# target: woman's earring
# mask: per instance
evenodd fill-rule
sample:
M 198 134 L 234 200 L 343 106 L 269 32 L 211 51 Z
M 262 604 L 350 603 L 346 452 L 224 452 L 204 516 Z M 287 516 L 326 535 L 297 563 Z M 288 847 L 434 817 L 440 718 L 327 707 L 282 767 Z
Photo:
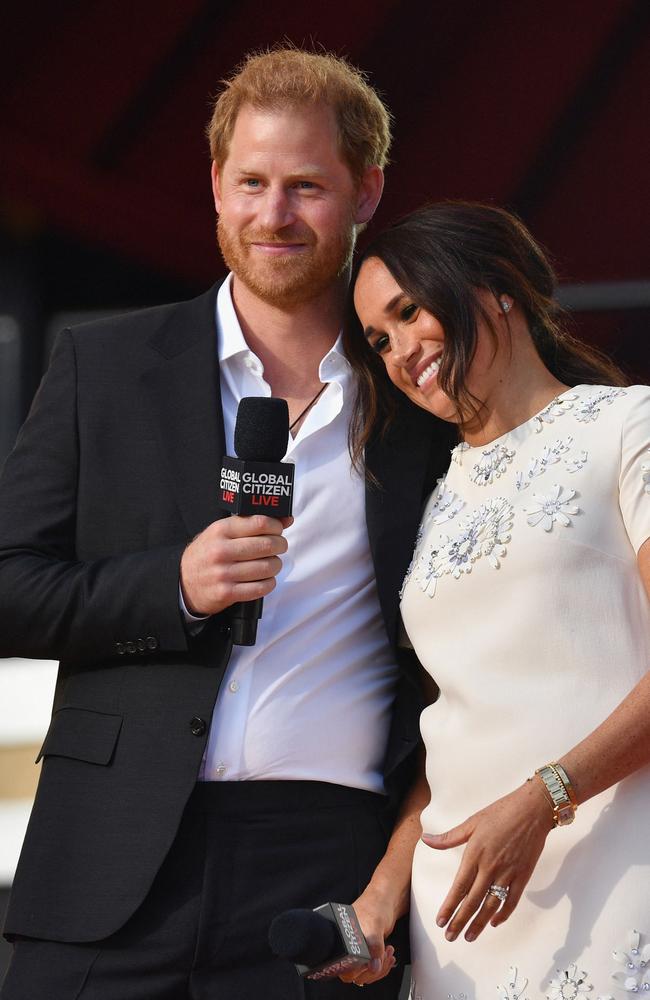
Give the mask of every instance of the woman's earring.
M 507 314 L 511 308 L 511 304 L 506 298 L 500 299 L 500 304 L 502 308 L 503 312 Z

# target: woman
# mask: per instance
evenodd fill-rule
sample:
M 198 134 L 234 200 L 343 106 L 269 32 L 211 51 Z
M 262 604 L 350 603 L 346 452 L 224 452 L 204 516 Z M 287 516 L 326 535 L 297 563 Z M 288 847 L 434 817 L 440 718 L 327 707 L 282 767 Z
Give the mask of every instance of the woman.
M 494 207 L 449 202 L 418 211 L 376 238 L 358 265 L 353 301 L 364 333 L 348 331 L 346 349 L 360 377 L 360 402 L 353 449 L 358 461 L 376 415 L 389 412 L 387 375 L 415 404 L 459 426 L 461 442 L 425 510 L 415 554 L 404 584 L 401 616 L 419 658 L 440 687 L 440 697 L 421 716 L 432 800 L 422 815 L 424 835 L 415 852 L 413 876 L 413 1000 L 438 1000 L 445 997 L 570 1000 L 587 991 L 594 997 L 650 992 L 650 497 L 650 388 L 626 386 L 616 367 L 562 331 L 552 296 L 556 277 L 540 249 L 518 219 Z

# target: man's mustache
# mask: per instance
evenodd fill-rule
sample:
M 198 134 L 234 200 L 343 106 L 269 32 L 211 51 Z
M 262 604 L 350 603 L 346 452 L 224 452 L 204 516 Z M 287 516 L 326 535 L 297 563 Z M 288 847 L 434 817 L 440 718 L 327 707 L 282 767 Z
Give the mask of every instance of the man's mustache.
M 275 232 L 267 232 L 263 231 L 249 232 L 242 233 L 242 241 L 248 246 L 258 243 L 272 245 L 281 245 L 289 243 L 298 243 L 313 246 L 316 241 L 313 233 L 288 229 Z

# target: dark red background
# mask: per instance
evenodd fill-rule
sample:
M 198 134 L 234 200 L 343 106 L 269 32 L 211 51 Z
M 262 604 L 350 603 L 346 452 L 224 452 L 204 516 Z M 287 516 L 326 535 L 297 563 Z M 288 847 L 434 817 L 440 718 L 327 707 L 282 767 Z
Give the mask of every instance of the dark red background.
M 648 169 L 650 89 L 650 3 L 646 0 L 429 0 L 356 2 L 349 0 L 302 4 L 281 0 L 222 0 L 218 2 L 142 0 L 88 0 L 79 2 L 26 3 L 3 12 L 0 67 L 0 203 L 4 236 L 11 247 L 41 246 L 38 268 L 53 308 L 75 306 L 75 288 L 84 307 L 172 297 L 204 288 L 223 272 L 215 245 L 204 126 L 209 114 L 209 98 L 246 50 L 288 38 L 297 44 L 316 42 L 345 55 L 367 70 L 395 115 L 395 141 L 378 225 L 430 198 L 461 197 L 491 200 L 515 208 L 551 250 L 565 282 L 650 278 Z M 614 349 L 638 373 L 650 375 L 644 332 L 646 312 L 591 316 L 581 323 L 583 334 Z

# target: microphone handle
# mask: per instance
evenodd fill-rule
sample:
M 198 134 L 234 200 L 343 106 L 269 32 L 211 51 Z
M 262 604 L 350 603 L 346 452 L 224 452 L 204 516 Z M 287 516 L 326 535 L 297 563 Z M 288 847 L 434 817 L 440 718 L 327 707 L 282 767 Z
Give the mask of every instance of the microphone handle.
M 262 617 L 263 598 L 253 600 L 244 602 L 238 602 L 232 605 L 229 610 L 229 616 L 231 624 L 231 639 L 234 645 L 249 646 L 255 646 L 258 620 Z

